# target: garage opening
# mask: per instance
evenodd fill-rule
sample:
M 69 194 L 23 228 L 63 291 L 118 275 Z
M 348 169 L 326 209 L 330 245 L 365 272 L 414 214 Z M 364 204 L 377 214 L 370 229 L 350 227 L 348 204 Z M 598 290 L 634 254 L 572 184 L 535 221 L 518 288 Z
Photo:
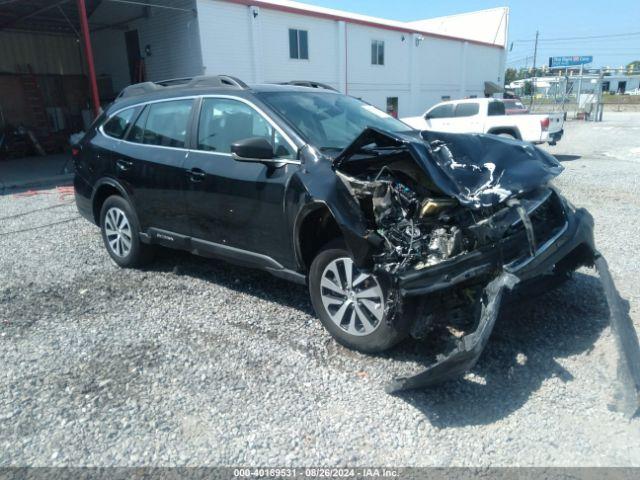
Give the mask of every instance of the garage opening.
M 91 77 L 85 54 L 78 0 L 0 1 L 0 190 L 28 176 L 38 178 L 70 173 L 69 153 L 71 136 L 85 130 L 94 118 L 91 95 Z M 124 87 L 132 83 L 198 75 L 202 73 L 200 46 L 195 0 L 84 0 L 95 69 L 99 106 L 106 107 Z

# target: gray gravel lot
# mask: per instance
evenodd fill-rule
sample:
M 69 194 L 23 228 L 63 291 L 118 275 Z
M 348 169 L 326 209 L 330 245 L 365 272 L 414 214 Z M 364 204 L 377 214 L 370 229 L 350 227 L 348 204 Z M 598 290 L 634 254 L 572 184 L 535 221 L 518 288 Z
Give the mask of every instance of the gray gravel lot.
M 314 317 L 305 288 L 257 272 L 174 252 L 164 252 L 148 270 L 121 270 L 110 261 L 96 228 L 78 217 L 71 197 L 53 188 L 32 196 L 0 195 L 0 465 L 271 465 L 557 465 L 640 465 L 640 418 L 629 420 L 608 408 L 615 388 L 616 352 L 608 324 L 608 310 L 595 272 L 584 268 L 561 289 L 504 311 L 477 366 L 463 379 L 429 390 L 395 397 L 384 394 L 383 385 L 391 376 L 416 371 L 433 357 L 435 345 L 407 342 L 386 356 L 365 356 L 337 346 Z M 622 296 L 629 301 L 635 326 L 640 331 L 640 226 L 640 114 L 607 114 L 603 124 L 570 123 L 560 145 L 548 149 L 559 156 L 567 170 L 556 182 L 576 205 L 588 207 L 595 216 L 598 245 L 608 260 Z

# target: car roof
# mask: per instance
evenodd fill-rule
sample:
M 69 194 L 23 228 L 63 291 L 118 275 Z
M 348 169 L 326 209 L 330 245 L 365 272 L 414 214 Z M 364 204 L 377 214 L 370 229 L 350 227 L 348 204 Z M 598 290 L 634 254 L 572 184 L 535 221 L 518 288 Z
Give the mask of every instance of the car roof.
M 332 90 L 310 87 L 281 84 L 255 84 L 251 85 L 247 85 L 243 88 L 217 87 L 203 86 L 191 87 L 187 85 L 173 85 L 140 94 L 118 98 L 108 107 L 107 112 L 112 112 L 145 103 L 161 100 L 168 100 L 176 98 L 188 97 L 206 95 L 228 95 L 240 97 L 250 97 L 258 93 L 277 92 L 323 93 L 337 95 L 341 93 Z

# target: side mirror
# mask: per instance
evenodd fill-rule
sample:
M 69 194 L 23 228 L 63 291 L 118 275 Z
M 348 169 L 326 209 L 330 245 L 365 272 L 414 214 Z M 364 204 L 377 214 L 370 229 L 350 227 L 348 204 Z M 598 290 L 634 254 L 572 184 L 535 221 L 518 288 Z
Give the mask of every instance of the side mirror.
M 265 137 L 251 137 L 233 142 L 231 148 L 232 157 L 236 160 L 241 161 L 252 161 L 257 162 L 274 159 L 274 149 L 270 142 Z

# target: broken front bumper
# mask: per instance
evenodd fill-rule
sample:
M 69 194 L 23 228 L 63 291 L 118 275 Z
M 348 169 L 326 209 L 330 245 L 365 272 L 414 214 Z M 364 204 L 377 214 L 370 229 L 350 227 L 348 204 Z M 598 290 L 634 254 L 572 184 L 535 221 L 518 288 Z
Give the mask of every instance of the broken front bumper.
M 628 311 L 628 304 L 620 298 L 605 260 L 595 249 L 593 235 L 593 218 L 586 210 L 574 208 L 563 200 L 566 217 L 566 223 L 535 251 L 534 255 L 517 259 L 503 265 L 499 261 L 508 255 L 508 245 L 496 252 L 485 252 L 455 261 L 436 270 L 407 272 L 400 280 L 400 289 L 404 296 L 417 295 L 448 287 L 477 276 L 500 271 L 484 289 L 481 301 L 481 307 L 476 319 L 477 329 L 461 338 L 455 349 L 445 356 L 440 356 L 437 361 L 422 372 L 414 376 L 393 379 L 387 386 L 386 390 L 391 393 L 430 386 L 461 375 L 474 366 L 486 345 L 493 329 L 505 292 L 534 282 L 553 269 L 568 272 L 582 265 L 594 265 L 598 271 L 609 308 L 611 325 L 618 349 L 618 369 L 619 393 L 616 408 L 631 419 L 640 409 L 640 344 Z
M 572 270 L 583 264 L 593 264 L 598 255 L 594 247 L 593 230 L 593 217 L 584 209 L 576 210 L 565 204 L 566 221 L 550 238 L 537 248 L 532 256 L 519 257 L 504 264 L 504 259 L 513 258 L 514 249 L 520 251 L 525 240 L 517 235 L 506 240 L 496 247 L 484 249 L 440 264 L 428 269 L 406 272 L 399 277 L 399 286 L 401 294 L 406 297 L 426 294 L 451 287 L 462 282 L 489 275 L 494 277 L 484 289 L 481 300 L 481 307 L 476 319 L 477 330 L 462 337 L 455 349 L 445 356 L 440 356 L 434 364 L 415 376 L 394 379 L 387 387 L 388 393 L 426 387 L 463 374 L 474 366 L 487 343 L 493 329 L 505 291 L 552 271 L 555 267 L 564 264 Z
M 526 232 L 520 232 L 493 245 L 478 249 L 466 255 L 461 255 L 424 269 L 407 271 L 398 275 L 398 286 L 402 297 L 424 295 L 448 288 L 463 282 L 489 275 L 493 276 L 503 270 L 517 276 L 520 281 L 528 280 L 546 273 L 572 253 L 581 254 L 585 251 L 595 253 L 593 230 L 594 223 L 591 215 L 584 209 L 574 209 L 565 205 L 565 222 L 554 231 L 549 238 L 536 248 L 533 255 L 523 254 L 523 245 L 527 245 Z

